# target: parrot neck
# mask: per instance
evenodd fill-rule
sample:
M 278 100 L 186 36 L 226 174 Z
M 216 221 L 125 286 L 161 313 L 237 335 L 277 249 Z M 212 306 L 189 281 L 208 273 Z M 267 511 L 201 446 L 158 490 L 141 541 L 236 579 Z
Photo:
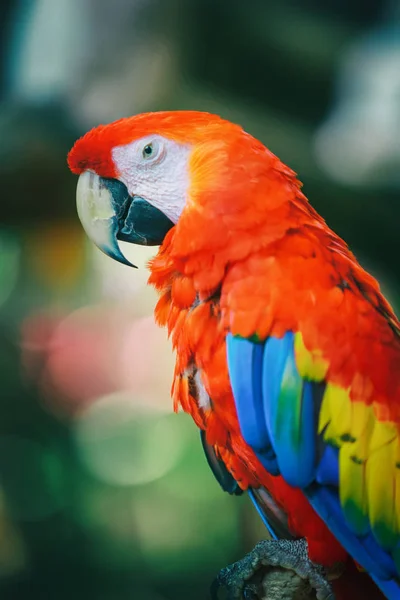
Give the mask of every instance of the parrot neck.
M 240 172 L 241 177 L 233 175 L 229 180 L 207 190 L 203 188 L 191 188 L 189 198 L 177 224 L 167 233 L 157 255 L 149 264 L 151 272 L 149 282 L 159 291 L 161 298 L 156 310 L 156 317 L 160 324 L 167 324 L 171 334 L 173 326 L 166 316 L 172 311 L 186 309 L 209 298 L 219 298 L 221 288 L 228 272 L 238 263 L 242 263 L 245 269 L 251 269 L 252 258 L 261 255 L 274 260 L 284 244 L 285 255 L 297 255 L 301 241 L 321 252 L 328 247 L 338 254 L 338 260 L 350 261 L 354 259 L 344 242 L 329 229 L 301 191 L 301 185 L 294 173 L 269 153 L 267 167 L 261 160 L 247 174 L 247 178 L 243 180 L 243 167 Z
M 316 245 L 325 243 L 324 238 L 334 236 L 320 217 L 316 218 L 309 206 L 304 211 L 288 203 L 256 223 L 252 222 L 247 227 L 245 221 L 237 217 L 231 219 L 223 217 L 207 220 L 203 214 L 197 215 L 195 228 L 190 227 L 193 221 L 192 214 L 183 214 L 178 224 L 169 231 L 157 255 L 149 264 L 151 272 L 149 282 L 160 291 L 170 287 L 179 275 L 191 279 L 193 288 L 201 297 L 213 294 L 222 284 L 227 270 L 237 263 L 245 261 L 260 252 L 272 257 L 276 255 L 276 246 L 301 229 L 312 237 Z M 348 252 L 344 243 L 338 237 L 337 246 L 344 252 Z

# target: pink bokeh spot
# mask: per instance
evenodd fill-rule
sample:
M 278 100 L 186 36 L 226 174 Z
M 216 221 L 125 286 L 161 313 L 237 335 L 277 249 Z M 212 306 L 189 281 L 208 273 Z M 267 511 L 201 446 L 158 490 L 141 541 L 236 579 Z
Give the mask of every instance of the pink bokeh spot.
M 121 385 L 125 389 L 131 391 L 136 395 L 140 395 L 142 399 L 167 411 L 171 411 L 170 390 L 173 373 L 173 358 L 170 343 L 167 339 L 166 331 L 155 324 L 153 317 L 143 317 L 132 322 L 128 325 L 121 341 L 120 362 Z
M 53 412 L 72 415 L 100 397 L 120 391 L 131 394 L 133 401 L 137 400 L 167 411 L 172 410 L 169 395 L 173 371 L 172 354 L 165 332 L 156 326 L 152 317 L 135 318 L 119 308 L 118 310 L 105 306 L 83 308 L 63 318 L 56 318 L 49 315 L 34 315 L 25 322 L 22 329 L 22 359 L 25 372 L 30 379 L 35 381 L 42 391 L 47 408 Z

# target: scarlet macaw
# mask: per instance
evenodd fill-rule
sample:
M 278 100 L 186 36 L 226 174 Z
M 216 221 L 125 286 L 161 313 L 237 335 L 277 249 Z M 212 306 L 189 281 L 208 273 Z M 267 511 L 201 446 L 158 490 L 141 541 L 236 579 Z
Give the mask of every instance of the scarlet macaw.
M 76 142 L 68 157 L 70 169 L 78 175 L 77 210 L 86 232 L 102 251 L 121 262 L 130 264 L 121 251 L 118 240 L 161 246 L 150 264 L 150 282 L 161 294 L 154 313 L 159 324 L 167 326 L 177 356 L 172 392 L 175 407 L 189 412 L 203 433 L 204 448 L 223 487 L 232 493 L 248 489 L 275 539 L 281 530 L 289 532 L 288 539 L 268 540 L 256 548 L 258 560 L 293 569 L 311 581 L 322 599 L 332 592 L 317 564 L 325 567 L 325 573 L 351 556 L 373 579 L 388 599 L 400 598 L 400 324 L 374 278 L 364 271 L 348 248 L 309 204 L 293 171 L 241 127 L 212 114 L 187 111 L 142 114 L 93 129 Z

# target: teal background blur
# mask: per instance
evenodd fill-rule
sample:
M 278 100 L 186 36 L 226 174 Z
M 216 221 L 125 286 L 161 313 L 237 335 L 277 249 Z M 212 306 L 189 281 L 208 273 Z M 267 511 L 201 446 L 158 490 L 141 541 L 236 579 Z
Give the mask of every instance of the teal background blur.
M 151 318 L 156 296 L 146 285 L 146 261 L 155 250 L 127 246 L 123 251 L 141 267 L 137 272 L 109 260 L 86 240 L 75 213 L 75 178 L 67 170 L 66 155 L 76 138 L 96 124 L 143 111 L 163 109 L 199 109 L 217 113 L 241 124 L 300 174 L 306 194 L 330 225 L 347 240 L 363 264 L 380 279 L 385 293 L 395 306 L 399 305 L 400 81 L 400 6 L 398 1 L 248 0 L 3 0 L 0 9 L 0 187 L 0 598 L 5 599 L 204 599 L 217 570 L 243 555 L 265 532 L 247 498 L 231 498 L 220 490 L 205 462 L 195 426 L 185 414 L 174 415 L 169 394 L 174 360 L 164 331 L 158 329 Z

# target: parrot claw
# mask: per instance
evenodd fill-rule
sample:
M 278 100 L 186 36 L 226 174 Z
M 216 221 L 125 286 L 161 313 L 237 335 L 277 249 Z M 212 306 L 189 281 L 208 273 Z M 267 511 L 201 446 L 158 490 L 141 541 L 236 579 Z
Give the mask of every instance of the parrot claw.
M 322 567 L 311 562 L 308 556 L 308 549 L 306 540 L 267 540 L 258 543 L 253 550 L 242 559 L 222 569 L 211 588 L 211 595 L 213 600 L 218 600 L 220 590 L 225 588 L 227 600 L 237 600 L 241 599 L 250 600 L 295 600 L 314 598 L 318 600 L 334 600 L 335 596 Z

